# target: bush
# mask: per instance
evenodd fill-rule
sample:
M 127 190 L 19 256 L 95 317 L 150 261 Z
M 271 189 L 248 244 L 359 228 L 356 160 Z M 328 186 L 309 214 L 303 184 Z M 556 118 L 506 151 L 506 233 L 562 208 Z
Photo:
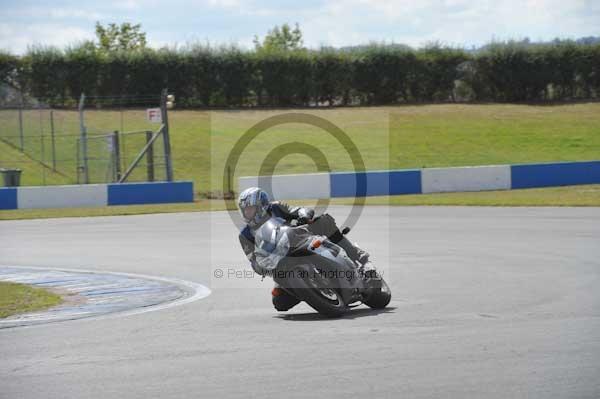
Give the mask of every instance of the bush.
M 63 106 L 67 97 L 67 92 L 69 84 L 67 77 L 67 72 L 70 68 L 63 51 L 53 47 L 34 47 L 28 52 L 24 60 L 28 65 L 29 76 L 25 80 L 29 86 L 28 90 L 32 96 L 45 102 L 52 106 Z
M 379 105 L 396 103 L 401 99 L 405 101 L 409 99 L 409 89 L 417 83 L 410 78 L 416 76 L 415 69 L 417 65 L 416 55 L 414 51 L 384 46 L 373 45 L 354 54 L 354 75 L 353 84 L 358 94 L 359 102 L 365 104 L 375 104 Z
M 320 50 L 322 51 L 312 53 L 312 83 L 314 103 L 317 105 L 327 105 L 331 106 L 337 104 L 348 105 L 351 100 L 351 94 L 354 88 L 353 84 L 354 68 L 351 57 L 347 54 L 325 49 Z
M 260 48 L 255 51 L 243 51 L 235 47 L 217 48 L 196 45 L 177 49 L 147 49 L 103 51 L 88 42 L 62 50 L 51 47 L 34 47 L 23 57 L 0 52 L 0 82 L 23 88 L 26 95 L 35 97 L 55 106 L 76 101 L 82 92 L 90 96 L 115 96 L 115 105 L 120 105 L 118 96 L 139 96 L 139 103 L 127 102 L 127 105 L 142 106 L 146 96 L 157 97 L 164 86 L 176 94 L 178 107 L 309 106 L 392 104 L 405 102 L 488 101 L 510 102 L 567 100 L 598 97 L 600 93 L 600 44 L 582 44 L 571 41 L 557 41 L 552 43 L 535 45 L 527 42 L 491 43 L 475 53 L 436 44 L 417 50 L 401 45 L 370 45 L 341 50 L 326 48 L 312 51 L 304 49 L 286 50 Z

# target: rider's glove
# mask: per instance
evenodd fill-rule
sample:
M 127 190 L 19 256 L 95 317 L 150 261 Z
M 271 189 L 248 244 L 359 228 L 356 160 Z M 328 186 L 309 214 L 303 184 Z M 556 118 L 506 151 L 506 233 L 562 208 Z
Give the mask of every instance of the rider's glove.
M 252 254 L 248 256 L 248 261 L 249 259 L 252 268 L 257 274 L 261 274 L 262 271 L 258 264 L 254 255 L 255 254 Z
M 265 269 L 260 266 L 257 261 L 254 253 L 252 253 L 247 256 L 247 257 L 250 262 L 251 266 L 255 273 L 260 274 L 258 275 L 264 276 L 268 274 L 268 270 Z
M 298 211 L 298 220 L 299 224 L 306 224 L 313 220 L 314 214 L 314 210 L 311 209 L 301 208 Z

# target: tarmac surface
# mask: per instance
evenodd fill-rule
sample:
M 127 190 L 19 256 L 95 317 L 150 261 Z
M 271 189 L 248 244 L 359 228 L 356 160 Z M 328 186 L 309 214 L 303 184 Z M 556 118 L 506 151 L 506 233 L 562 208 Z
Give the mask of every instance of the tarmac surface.
M 303 303 L 285 314 L 274 312 L 270 299 L 271 282 L 244 273 L 248 266 L 237 240 L 237 231 L 226 212 L 13 221 L 0 221 L 0 266 L 60 268 L 131 273 L 191 281 L 211 288 L 212 294 L 201 300 L 153 312 L 109 318 L 91 318 L 0 330 L 0 398 L 184 398 L 313 397 L 460 398 L 600 398 L 600 208 L 366 207 L 349 237 L 369 251 L 391 287 L 393 297 L 389 309 L 377 312 L 361 306 L 342 319 L 325 320 Z M 349 207 L 334 207 L 328 211 L 342 221 Z

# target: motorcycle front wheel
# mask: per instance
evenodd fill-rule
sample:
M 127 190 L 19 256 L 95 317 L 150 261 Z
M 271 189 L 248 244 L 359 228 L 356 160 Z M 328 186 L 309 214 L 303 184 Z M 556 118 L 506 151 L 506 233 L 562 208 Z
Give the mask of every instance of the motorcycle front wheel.
M 348 308 L 340 294 L 329 282 L 328 280 L 311 268 L 306 267 L 298 270 L 300 278 L 298 282 L 300 286 L 296 291 L 299 296 L 310 306 L 322 315 L 333 318 L 340 317 L 348 311 Z

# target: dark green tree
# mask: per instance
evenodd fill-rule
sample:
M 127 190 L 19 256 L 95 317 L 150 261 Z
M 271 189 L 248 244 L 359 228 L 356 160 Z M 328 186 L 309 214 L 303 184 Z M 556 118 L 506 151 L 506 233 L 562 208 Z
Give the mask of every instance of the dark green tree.
M 9 85 L 14 88 L 20 88 L 19 79 L 19 69 L 20 65 L 19 58 L 7 52 L 0 50 L 0 83 Z
M 105 51 L 109 52 L 121 50 L 136 50 L 146 48 L 146 33 L 141 31 L 141 24 L 132 25 L 131 23 L 123 23 L 119 25 L 111 22 L 106 28 L 98 22 L 96 22 L 95 30 L 98 41 L 99 48 Z
M 255 50 L 260 51 L 270 52 L 275 51 L 291 51 L 303 49 L 303 44 L 302 33 L 297 22 L 294 28 L 292 28 L 286 23 L 280 27 L 276 26 L 271 30 L 270 30 L 261 43 L 257 35 L 254 39 Z

